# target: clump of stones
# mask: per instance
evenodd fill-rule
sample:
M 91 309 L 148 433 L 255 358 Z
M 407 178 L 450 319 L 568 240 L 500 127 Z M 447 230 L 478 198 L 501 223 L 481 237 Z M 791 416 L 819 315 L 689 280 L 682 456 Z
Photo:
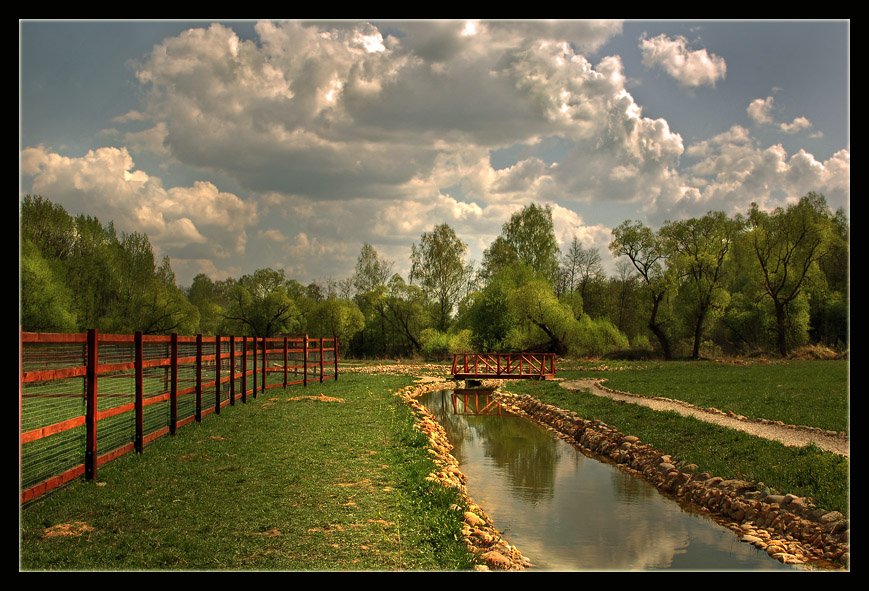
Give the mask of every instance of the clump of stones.
M 812 501 L 789 494 L 777 494 L 761 484 L 732 479 L 728 480 L 698 471 L 697 466 L 676 461 L 673 457 L 642 443 L 637 437 L 624 434 L 600 421 L 580 419 L 575 413 L 542 403 L 533 397 L 499 393 L 500 401 L 506 410 L 526 417 L 545 426 L 586 453 L 613 463 L 623 470 L 641 477 L 686 506 L 707 514 L 733 531 L 744 543 L 749 543 L 785 564 L 840 568 L 850 563 L 849 523 L 840 512 L 819 510 Z

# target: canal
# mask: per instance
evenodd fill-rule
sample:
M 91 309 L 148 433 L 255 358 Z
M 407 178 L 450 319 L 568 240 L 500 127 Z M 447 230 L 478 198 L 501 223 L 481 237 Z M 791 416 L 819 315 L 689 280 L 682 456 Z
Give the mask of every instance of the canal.
M 573 571 L 676 570 L 753 571 L 792 570 L 748 544 L 740 542 L 735 534 L 703 515 L 687 512 L 651 485 L 608 464 L 583 455 L 576 448 L 531 421 L 507 414 L 495 405 L 485 408 L 486 392 L 477 390 L 446 390 L 423 395 L 420 400 L 445 429 L 462 472 L 467 476 L 467 492 L 484 510 L 511 545 L 515 546 L 540 570 Z

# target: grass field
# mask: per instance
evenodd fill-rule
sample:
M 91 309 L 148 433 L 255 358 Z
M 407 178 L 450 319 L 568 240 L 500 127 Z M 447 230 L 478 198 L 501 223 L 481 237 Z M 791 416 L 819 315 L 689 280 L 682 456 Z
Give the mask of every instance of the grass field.
M 339 380 L 281 391 L 277 389 L 211 416 L 147 447 L 143 456 L 127 455 L 100 468 L 98 483 L 77 482 L 25 508 L 21 513 L 20 569 L 27 570 L 460 570 L 472 568 L 472 559 L 460 539 L 460 500 L 452 491 L 424 480 L 433 467 L 423 435 L 413 429 L 411 412 L 390 393 L 412 382 L 410 377 L 342 374 Z M 811 497 L 823 508 L 849 512 L 849 461 L 815 448 L 795 449 L 683 417 L 566 390 L 554 382 L 509 383 L 510 391 L 532 394 L 548 402 L 604 422 L 717 476 L 748 479 L 776 490 Z M 736 366 L 701 362 L 610 364 L 571 362 L 559 367 L 559 378 L 606 377 L 608 386 L 633 393 L 677 398 L 746 415 L 839 430 L 848 430 L 847 362 L 791 362 L 773 365 Z M 344 402 L 294 400 L 290 398 L 321 394 Z
M 603 377 L 607 379 L 606 386 L 618 390 L 646 396 L 659 396 L 681 400 L 706 408 L 712 407 L 754 418 L 776 420 L 795 425 L 804 425 L 842 432 L 849 432 L 848 360 L 817 361 L 790 360 L 781 362 L 735 365 L 717 362 L 690 361 L 682 362 L 625 364 L 621 370 L 583 372 L 584 377 Z
M 412 428 L 413 415 L 390 393 L 411 382 L 408 378 L 346 375 L 338 381 L 272 392 L 212 416 L 148 447 L 142 456 L 128 455 L 100 468 L 98 483 L 76 482 L 21 511 L 21 569 L 107 570 L 210 569 L 255 570 L 451 570 L 472 568 L 471 557 L 460 540 L 460 513 L 450 506 L 461 502 L 451 490 L 424 480 L 433 467 L 423 436 Z M 290 401 L 291 397 L 321 394 L 344 402 Z

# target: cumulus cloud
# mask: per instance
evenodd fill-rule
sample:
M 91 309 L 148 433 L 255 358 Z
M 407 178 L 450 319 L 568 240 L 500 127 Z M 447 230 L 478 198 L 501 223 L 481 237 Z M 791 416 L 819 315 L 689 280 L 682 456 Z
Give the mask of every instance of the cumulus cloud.
M 112 221 L 120 232 L 145 232 L 155 246 L 165 254 L 201 252 L 205 249 L 212 255 L 226 256 L 244 251 L 247 229 L 257 221 L 256 205 L 246 202 L 234 194 L 223 192 L 210 182 L 199 181 L 190 187 L 163 188 L 160 179 L 135 168 L 133 160 L 126 148 L 108 147 L 90 151 L 82 157 L 64 157 L 43 147 L 24 149 L 21 154 L 21 172 L 32 177 L 31 192 L 44 195 L 64 205 L 71 214 L 85 213 L 99 218 L 105 223 Z
M 113 120 L 110 139 L 125 148 L 104 148 L 69 158 L 41 146 L 21 152 L 22 172 L 33 179 L 33 191 L 116 223 L 118 229 L 142 231 L 173 256 L 173 266 L 224 276 L 239 263 L 232 255 L 256 252 L 256 268 L 270 266 L 305 276 L 347 275 L 364 241 L 375 245 L 402 270 L 412 243 L 436 224 L 447 222 L 480 253 L 500 233 L 503 222 L 527 203 L 551 204 L 558 237 L 565 245 L 575 236 L 606 251 L 609 229 L 588 223 L 574 211 L 584 202 L 639 204 L 652 220 L 703 214 L 712 209 L 744 212 L 749 202 L 819 190 L 847 202 L 850 159 L 846 150 L 821 163 L 805 151 L 788 155 L 781 146 L 760 147 L 747 128 L 736 126 L 713 138 L 688 144 L 666 119 L 647 117 L 630 92 L 620 56 L 596 54 L 607 40 L 621 33 L 621 23 L 609 21 L 440 21 L 371 23 L 257 22 L 254 38 L 242 38 L 226 24 L 197 27 L 160 42 L 142 59 L 135 73 L 144 97 L 140 106 Z M 686 87 L 713 86 L 727 74 L 723 58 L 692 47 L 685 38 L 662 35 L 641 41 L 644 66 L 661 68 Z M 146 154 L 224 179 L 239 195 L 209 181 L 190 182 L 188 186 L 164 188 L 160 179 L 134 167 L 132 155 Z M 746 112 L 753 123 L 775 125 L 773 97 L 753 101 Z M 806 118 L 779 125 L 781 132 L 795 133 L 812 127 Z M 494 154 L 516 149 L 496 167 Z
M 774 108 L 774 100 L 772 96 L 762 99 L 759 98 L 752 101 L 747 109 L 747 112 L 750 118 L 755 122 L 761 124 L 767 124 L 773 121 L 772 113 Z
M 774 124 L 774 120 L 773 111 L 775 110 L 774 99 L 771 95 L 763 99 L 754 99 L 746 110 L 751 120 L 758 124 L 766 125 L 770 125 Z M 795 134 L 812 129 L 814 125 L 805 117 L 801 116 L 795 118 L 789 123 L 785 122 L 779 123 L 776 127 L 785 134 Z M 813 137 L 819 137 L 823 134 L 817 133 Z
M 682 36 L 671 38 L 666 35 L 662 34 L 650 39 L 643 36 L 639 44 L 643 54 L 643 63 L 647 68 L 659 67 L 685 87 L 714 86 L 720 80 L 724 79 L 726 75 L 726 64 L 724 59 L 717 55 L 708 53 L 706 49 L 690 49 L 688 40 Z
M 752 202 L 771 207 L 780 204 L 783 195 L 791 199 L 802 196 L 811 191 L 821 190 L 832 207 L 836 208 L 848 202 L 850 190 L 850 152 L 842 149 L 825 161 L 820 161 L 802 149 L 791 155 L 779 144 L 762 148 L 744 127 L 735 126 L 726 132 L 688 147 L 685 154 L 698 159 L 688 170 L 681 194 L 673 194 L 657 203 L 659 221 L 675 215 L 701 215 L 711 210 L 724 211 L 730 214 L 745 213 Z

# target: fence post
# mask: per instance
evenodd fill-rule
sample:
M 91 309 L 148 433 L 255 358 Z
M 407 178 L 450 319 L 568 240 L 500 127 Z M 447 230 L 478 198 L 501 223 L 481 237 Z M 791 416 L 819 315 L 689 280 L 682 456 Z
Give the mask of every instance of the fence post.
M 221 386 L 220 382 L 221 372 L 221 358 L 220 360 L 221 348 L 220 346 L 221 340 L 220 334 L 215 337 L 215 413 L 220 414 L 220 395 Z
M 235 401 L 235 338 L 233 334 L 230 337 L 230 405 L 234 407 Z
M 304 387 L 307 387 L 308 377 L 308 335 L 306 332 L 304 339 Z
M 143 352 L 142 331 L 137 331 L 134 336 L 135 382 L 135 436 L 134 447 L 137 453 L 143 453 L 143 437 L 144 433 L 143 420 Z
M 178 337 L 177 333 L 172 333 L 170 340 L 170 371 L 171 375 L 170 396 L 170 431 L 171 435 L 175 435 L 177 431 L 177 411 L 178 395 L 177 391 L 178 385 Z
M 267 365 L 267 341 L 265 335 L 262 338 L 262 377 L 261 390 L 264 394 L 266 389 Z
M 196 403 L 195 416 L 197 422 L 201 422 L 202 418 L 202 346 L 202 335 L 198 334 L 196 338 Z
M 98 330 L 89 328 L 87 339 L 87 350 L 86 393 L 86 437 L 85 460 L 85 480 L 95 480 L 97 476 L 97 404 L 98 378 Z
M 338 379 L 338 341 L 336 336 L 333 340 L 334 349 L 333 354 L 334 352 L 334 380 L 337 381 Z
M 257 364 L 258 350 L 257 338 L 252 336 L 253 352 L 253 366 L 252 370 L 253 380 L 253 390 L 252 390 L 254 398 L 257 398 L 258 390 L 258 368 Z
M 319 340 L 320 345 L 319 348 L 319 353 L 320 361 L 319 359 L 320 378 L 320 382 L 323 383 L 324 367 L 324 342 L 322 336 Z
M 289 359 L 288 346 L 288 337 L 285 336 L 283 340 L 284 349 L 283 353 L 284 353 L 284 375 L 283 386 L 286 390 L 288 383 L 288 363 Z
M 242 348 L 242 381 L 241 385 L 242 393 L 242 402 L 246 404 L 247 380 L 247 363 L 248 359 L 247 341 L 247 337 L 243 335 Z

